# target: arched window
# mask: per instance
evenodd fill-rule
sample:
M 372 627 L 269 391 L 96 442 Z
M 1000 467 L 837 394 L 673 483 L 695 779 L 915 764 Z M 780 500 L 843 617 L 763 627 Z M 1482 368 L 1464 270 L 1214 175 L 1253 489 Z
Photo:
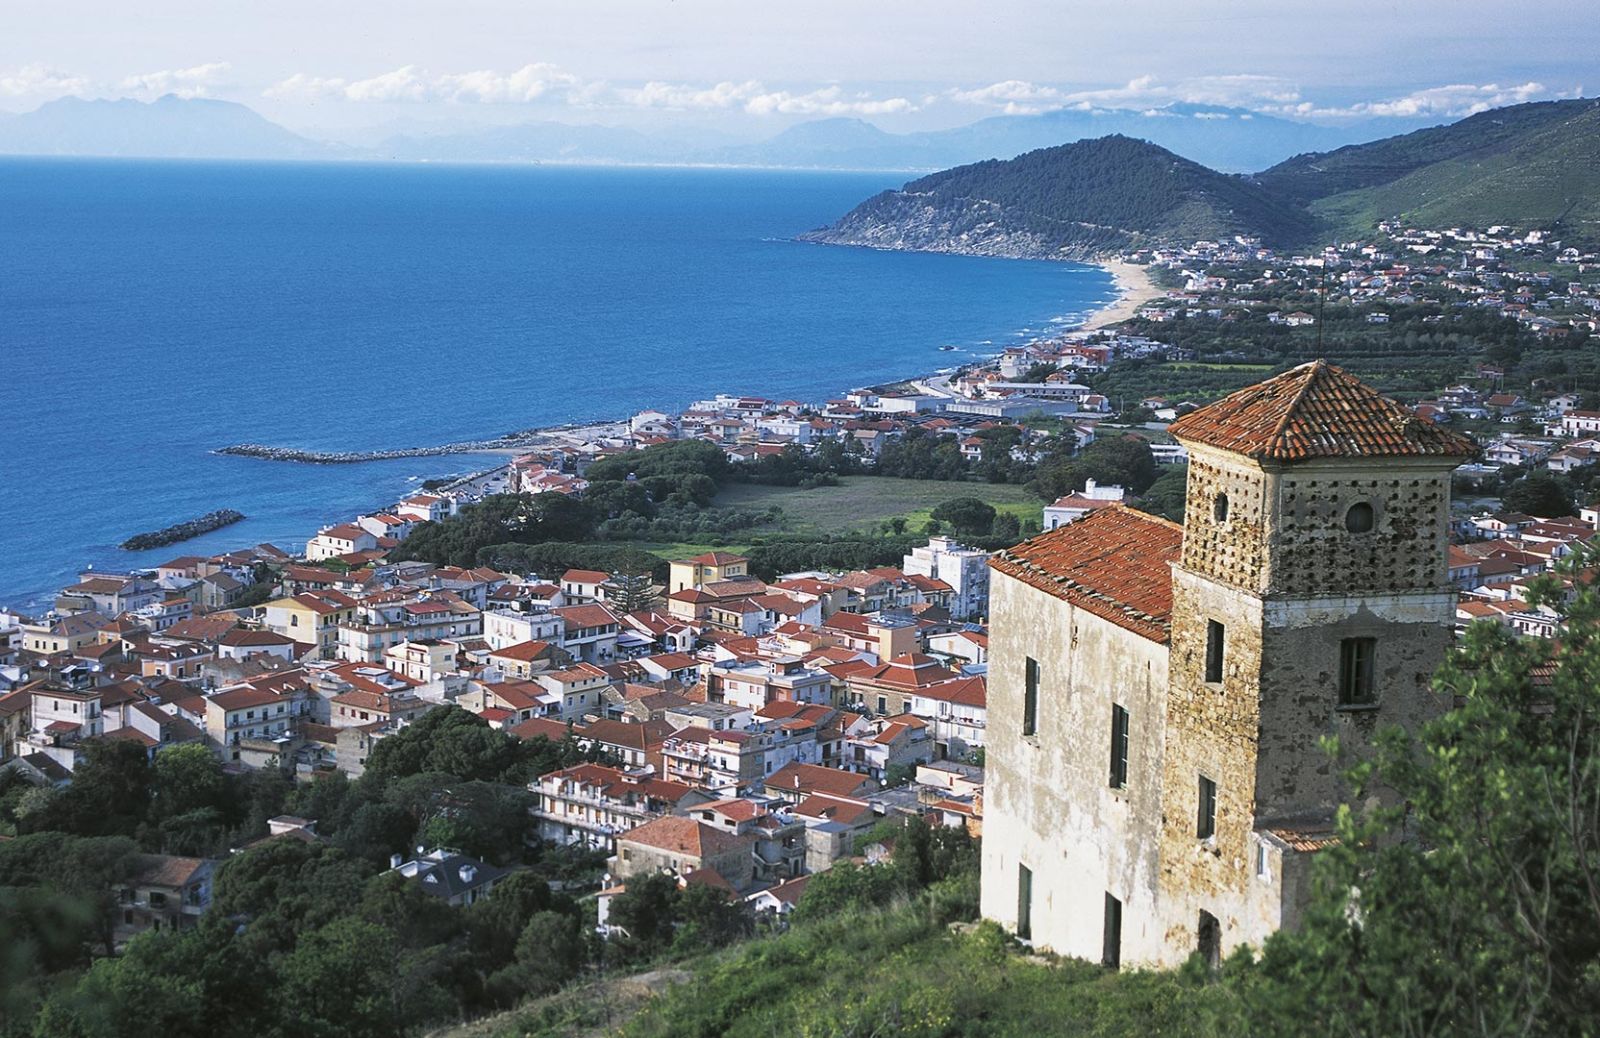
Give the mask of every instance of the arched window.
M 1217 522 L 1224 522 L 1228 519 L 1229 511 L 1229 501 L 1228 496 L 1224 493 L 1218 493 L 1215 498 L 1213 507 L 1214 517 Z
M 1345 522 L 1346 528 L 1349 532 L 1359 534 L 1370 532 L 1374 526 L 1374 510 L 1371 504 L 1364 502 L 1358 502 L 1350 507 L 1346 515 Z

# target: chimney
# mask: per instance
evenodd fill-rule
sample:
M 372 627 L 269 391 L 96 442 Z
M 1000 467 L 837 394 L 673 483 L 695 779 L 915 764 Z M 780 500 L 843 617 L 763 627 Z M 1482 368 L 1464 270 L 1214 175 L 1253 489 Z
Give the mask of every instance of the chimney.
M 476 873 L 476 868 L 472 865 L 462 865 L 459 869 L 459 875 L 462 883 L 469 885 L 473 883 Z
M 391 870 L 398 870 L 403 863 L 403 855 L 396 853 L 390 856 L 390 866 Z

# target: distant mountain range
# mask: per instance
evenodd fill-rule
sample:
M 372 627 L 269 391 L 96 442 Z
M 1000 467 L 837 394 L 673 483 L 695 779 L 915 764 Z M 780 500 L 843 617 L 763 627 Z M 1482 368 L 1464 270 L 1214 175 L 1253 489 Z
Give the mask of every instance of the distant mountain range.
M 449 132 L 397 134 L 375 145 L 358 147 L 313 140 L 270 122 L 244 105 L 214 100 L 187 100 L 168 96 L 153 102 L 67 99 L 50 102 L 32 112 L 0 120 L 0 154 L 228 158 L 351 159 L 413 161 L 622 163 L 627 164 L 698 164 L 837 169 L 933 170 L 984 159 L 1004 157 L 1076 140 L 1118 134 L 1148 140 L 1202 164 L 1228 171 L 1254 170 L 1307 151 L 1326 150 L 1426 123 L 1397 124 L 1394 120 L 1328 127 L 1217 106 L 1177 105 L 1139 111 L 1118 109 L 1066 110 L 1035 115 L 993 117 L 954 129 L 897 134 L 851 118 L 822 119 L 793 126 L 764 141 L 730 145 L 614 127 L 543 122 Z
M 1394 216 L 1427 227 L 1508 225 L 1557 228 L 1578 238 L 1600 238 L 1600 101 L 1537 102 L 1486 112 L 1450 125 L 1321 152 L 1298 155 L 1251 176 L 1220 173 L 1152 142 L 1114 135 L 1030 152 L 1010 160 L 979 162 L 927 176 L 866 200 L 835 224 L 803 236 L 813 241 L 874 247 L 1049 258 L 1089 258 L 1146 246 L 1253 234 L 1274 245 L 1305 245 L 1337 235 L 1371 230 L 1379 220 Z
M 35 110 L 0 121 L 0 153 L 25 155 L 247 159 L 299 159 L 340 157 L 341 148 L 306 139 L 266 119 L 246 106 L 228 102 L 167 96 L 148 103 L 135 100 L 85 100 L 71 97 L 52 101 Z

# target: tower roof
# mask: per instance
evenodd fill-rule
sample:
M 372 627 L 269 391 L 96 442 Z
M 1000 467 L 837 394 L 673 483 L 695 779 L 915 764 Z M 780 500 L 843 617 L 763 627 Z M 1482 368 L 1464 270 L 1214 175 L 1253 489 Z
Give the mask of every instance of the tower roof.
M 1264 460 L 1294 461 L 1315 458 L 1401 456 L 1469 457 L 1477 451 L 1469 440 L 1423 419 L 1336 366 L 1319 359 L 1236 392 L 1175 421 L 1168 430 L 1175 437 Z

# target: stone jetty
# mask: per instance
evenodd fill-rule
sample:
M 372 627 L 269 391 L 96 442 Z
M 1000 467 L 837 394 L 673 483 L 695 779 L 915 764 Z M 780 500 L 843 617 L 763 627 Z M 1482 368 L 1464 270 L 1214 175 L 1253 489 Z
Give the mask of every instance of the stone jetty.
M 134 551 L 160 547 L 178 542 L 234 524 L 246 518 L 242 513 L 231 509 L 220 509 L 199 517 L 155 531 L 137 534 L 122 542 L 121 548 Z

